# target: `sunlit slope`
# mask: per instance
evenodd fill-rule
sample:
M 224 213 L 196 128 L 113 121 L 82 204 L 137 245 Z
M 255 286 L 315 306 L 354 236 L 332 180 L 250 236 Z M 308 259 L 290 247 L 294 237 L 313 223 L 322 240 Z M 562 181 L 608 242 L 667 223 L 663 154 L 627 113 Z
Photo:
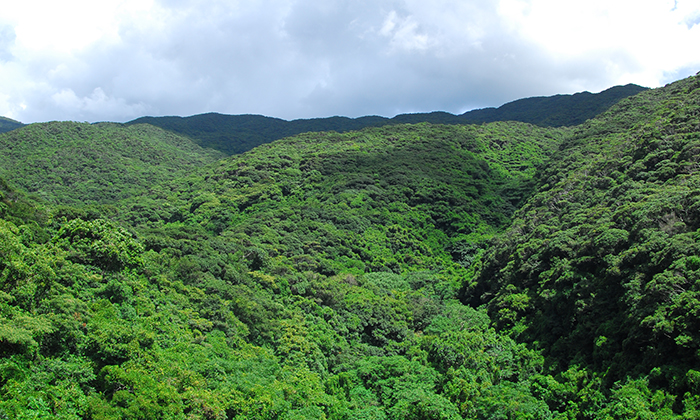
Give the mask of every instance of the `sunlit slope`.
M 250 419 L 310 418 L 344 420 L 349 418 L 432 419 L 488 418 L 497 412 L 523 412 L 534 418 L 553 418 L 545 402 L 529 387 L 550 378 L 538 374 L 543 364 L 537 353 L 490 328 L 485 311 L 472 309 L 455 301 L 454 273 L 434 270 L 413 271 L 400 274 L 381 272 L 329 276 L 313 271 L 283 271 L 278 264 L 267 262 L 263 250 L 228 236 L 212 237 L 194 224 L 171 224 L 145 238 L 91 210 L 39 207 L 31 200 L 0 182 L 0 418 L 133 419 Z
M 302 271 L 310 270 L 330 274 L 346 271 L 395 271 L 438 266 L 452 259 L 465 265 L 477 254 L 485 239 L 509 223 L 511 215 L 533 188 L 536 170 L 558 146 L 563 134 L 563 130 L 542 128 L 520 123 L 498 123 L 482 126 L 445 126 L 424 124 L 366 129 L 348 133 L 308 133 L 261 146 L 245 154 L 223 160 L 174 187 L 164 188 L 160 193 L 130 201 L 131 210 L 124 220 L 136 226 L 160 228 L 171 223 L 186 223 L 243 243 L 255 244 L 283 269 Z
M 151 185 L 184 176 L 188 171 L 214 161 L 221 156 L 218 152 L 202 149 L 190 140 L 148 125 L 138 125 L 126 127 L 116 124 L 92 124 L 69 122 L 52 122 L 31 125 L 0 135 L 0 176 L 24 191 L 35 194 L 48 202 L 65 204 L 110 203 L 131 196 L 141 194 Z

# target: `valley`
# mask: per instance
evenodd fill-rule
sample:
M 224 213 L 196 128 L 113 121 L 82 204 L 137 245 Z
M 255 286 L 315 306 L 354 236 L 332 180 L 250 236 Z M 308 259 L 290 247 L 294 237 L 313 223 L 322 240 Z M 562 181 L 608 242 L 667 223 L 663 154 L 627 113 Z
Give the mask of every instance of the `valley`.
M 328 127 L 232 144 L 219 132 L 188 128 L 176 117 L 164 125 L 60 122 L 31 124 L 0 135 L 0 418 L 125 419 L 555 419 L 698 418 L 700 409 L 700 235 L 700 179 L 697 172 L 700 146 L 700 75 L 651 90 L 642 89 L 599 108 L 588 103 L 568 124 L 554 124 L 563 108 L 548 102 L 539 121 L 493 121 L 470 124 L 425 120 L 339 129 Z

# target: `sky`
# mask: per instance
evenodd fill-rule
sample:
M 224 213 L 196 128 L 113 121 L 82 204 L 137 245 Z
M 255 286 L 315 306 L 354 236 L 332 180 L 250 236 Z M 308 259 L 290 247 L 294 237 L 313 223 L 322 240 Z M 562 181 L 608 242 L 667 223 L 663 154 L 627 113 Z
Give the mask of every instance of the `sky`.
M 142 116 L 191 115 L 212 112 L 231 114 L 259 114 L 286 119 L 374 115 L 389 117 L 402 113 L 440 111 L 458 114 L 472 109 L 497 106 L 524 97 L 600 91 L 613 86 L 633 83 L 653 88 L 700 72 L 700 0 L 239 0 L 0 0 L 0 115 L 26 123 L 57 120 L 125 122 Z

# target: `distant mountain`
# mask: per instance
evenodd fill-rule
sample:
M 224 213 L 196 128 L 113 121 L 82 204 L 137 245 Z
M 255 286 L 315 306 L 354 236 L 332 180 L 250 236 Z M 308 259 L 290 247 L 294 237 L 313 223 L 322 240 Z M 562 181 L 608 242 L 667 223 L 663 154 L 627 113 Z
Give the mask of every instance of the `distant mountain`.
M 148 125 L 37 123 L 0 136 L 0 364 L 0 419 L 54 418 L 77 419 L 443 419 L 700 419 L 700 75 L 626 98 L 579 126 L 547 127 L 512 121 L 477 124 L 396 124 L 343 133 L 309 131 L 203 165 L 224 154 L 195 146 L 191 139 Z M 556 98 L 531 98 L 541 108 L 566 116 L 566 101 Z M 248 116 L 250 133 L 267 126 L 265 117 Z M 340 118 L 314 121 L 326 124 L 358 122 Z M 445 113 L 431 113 L 430 119 L 458 118 Z M 479 112 L 493 116 L 506 107 Z M 210 113 L 211 131 L 220 116 Z M 574 99 L 586 104 L 588 93 Z
M 14 130 L 21 127 L 25 126 L 26 125 L 22 123 L 5 117 L 0 117 L 0 133 L 2 133 Z
M 546 97 L 533 97 L 514 101 L 497 108 L 488 108 L 470 111 L 458 117 L 462 123 L 479 123 L 499 121 L 520 121 L 542 126 L 552 126 L 557 127 L 578 125 L 600 114 L 624 98 L 635 95 L 649 89 L 633 84 L 622 86 L 616 86 L 596 94 L 588 92 L 583 92 L 570 95 L 558 95 Z
M 648 89 L 634 84 L 623 86 L 617 86 L 596 94 L 585 92 L 569 95 L 559 95 L 548 97 L 537 97 L 522 99 L 506 104 L 498 108 L 488 108 L 471 111 L 460 115 L 456 115 L 445 112 L 402 114 L 390 119 L 378 116 L 368 116 L 357 118 L 337 117 L 292 120 L 292 121 L 258 115 L 227 115 L 215 113 L 200 114 L 188 117 L 142 117 L 125 124 L 147 123 L 180 134 L 188 136 L 201 146 L 218 150 L 230 155 L 243 153 L 259 145 L 283 138 L 306 132 L 335 131 L 339 133 L 358 130 L 367 127 L 376 127 L 396 124 L 428 122 L 435 124 L 473 124 L 500 121 L 519 121 L 541 126 L 552 126 L 556 127 L 577 125 L 603 112 L 623 98 L 634 95 Z
M 215 113 L 209 113 L 185 117 L 170 116 L 166 117 L 142 117 L 125 124 L 128 125 L 146 123 L 180 134 L 188 136 L 203 147 L 216 149 L 230 155 L 243 153 L 259 145 L 290 136 L 306 132 L 334 131 L 343 132 L 358 130 L 370 126 L 382 125 L 383 117 L 365 117 L 354 119 L 343 117 L 319 118 L 313 119 L 288 121 L 277 118 L 255 115 L 227 115 Z

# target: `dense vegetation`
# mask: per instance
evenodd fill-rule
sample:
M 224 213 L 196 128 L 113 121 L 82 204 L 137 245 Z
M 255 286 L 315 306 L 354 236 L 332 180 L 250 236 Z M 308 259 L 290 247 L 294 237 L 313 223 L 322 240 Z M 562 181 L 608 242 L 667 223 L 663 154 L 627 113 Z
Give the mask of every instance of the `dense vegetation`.
M 464 290 L 465 299 L 474 306 L 486 302 L 495 323 L 539 348 L 556 371 L 572 364 L 589 367 L 591 371 L 603 372 L 608 383 L 630 377 L 647 377 L 655 386 L 676 396 L 675 405 L 698 406 L 697 388 L 700 308 L 700 241 L 700 176 L 697 171 L 700 147 L 700 78 L 696 77 L 624 101 L 600 117 L 576 128 L 540 176 L 542 184 L 538 193 L 520 210 L 514 223 L 491 247 L 475 277 Z
M 521 99 L 504 105 L 498 108 L 488 108 L 470 111 L 460 115 L 442 112 L 403 114 L 390 118 L 371 116 L 356 118 L 339 117 L 304 119 L 289 121 L 257 115 L 226 115 L 211 113 L 185 117 L 142 117 L 126 124 L 150 124 L 191 138 L 203 147 L 215 149 L 230 155 L 242 153 L 262 144 L 283 138 L 307 132 L 335 131 L 340 133 L 359 130 L 365 128 L 409 123 L 414 124 L 425 122 L 436 124 L 476 124 L 500 121 L 519 121 L 541 126 L 563 127 L 577 125 L 603 112 L 622 99 L 646 90 L 639 86 L 630 84 L 625 86 L 617 86 L 596 94 L 585 92 L 572 95 L 558 95 L 550 97 L 537 97 Z
M 647 90 L 647 88 L 632 84 L 617 86 L 595 94 L 588 92 L 583 92 L 572 95 L 558 95 L 547 97 L 534 97 L 517 100 L 503 105 L 497 108 L 492 108 L 470 111 L 460 116 L 461 123 L 479 123 L 499 121 L 520 121 L 542 126 L 549 126 L 558 127 L 578 125 L 601 114 L 621 100 Z
M 0 117 L 0 133 L 8 132 L 13 130 L 24 126 L 24 124 L 6 117 Z
M 188 139 L 149 125 L 137 125 L 126 127 L 116 124 L 105 123 L 95 124 L 68 122 L 51 122 L 29 125 L 0 136 L 0 177 L 10 180 L 15 186 L 55 204 L 114 203 L 120 199 L 142 194 L 152 185 L 176 179 L 199 167 L 223 157 L 219 152 L 203 149 Z
M 698 208 L 697 151 L 700 146 L 700 78 L 696 77 L 626 99 L 595 119 L 572 128 L 547 128 L 515 122 L 478 125 L 395 125 L 344 133 L 309 133 L 277 141 L 171 179 L 154 179 L 141 193 L 118 201 L 98 201 L 78 206 L 61 190 L 46 190 L 42 202 L 0 182 L 0 418 L 173 419 L 558 419 L 697 418 L 700 407 L 698 337 Z M 12 186 L 20 183 L 9 171 L 6 177 Z

